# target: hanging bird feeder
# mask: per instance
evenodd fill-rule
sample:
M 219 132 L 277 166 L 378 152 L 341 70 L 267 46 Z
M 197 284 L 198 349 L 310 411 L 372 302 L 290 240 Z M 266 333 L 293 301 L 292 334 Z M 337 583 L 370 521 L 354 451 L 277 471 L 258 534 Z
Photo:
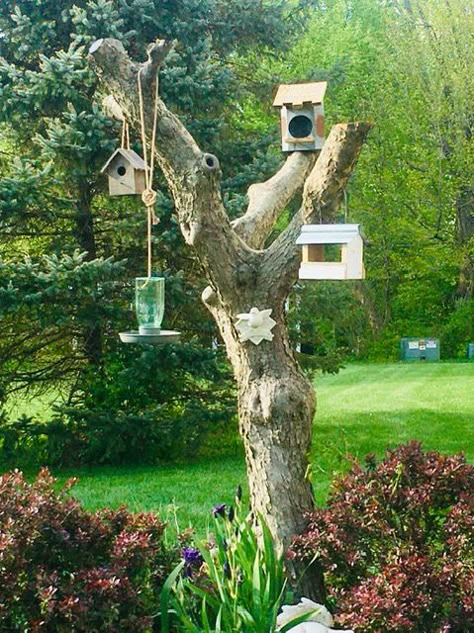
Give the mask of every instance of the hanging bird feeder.
M 303 225 L 300 236 L 296 239 L 296 244 L 302 245 L 302 260 L 299 271 L 299 279 L 326 280 L 342 280 L 365 279 L 365 271 L 363 263 L 363 242 L 358 224 L 346 224 L 336 225 L 318 224 L 320 225 Z
M 140 70 L 138 77 L 138 90 L 140 101 L 141 127 L 142 142 L 144 157 L 133 157 L 132 172 L 134 184 L 139 183 L 139 187 L 133 192 L 142 194 L 142 200 L 147 210 L 147 265 L 148 273 L 146 277 L 136 277 L 135 282 L 135 310 L 138 323 L 138 330 L 118 333 L 123 343 L 133 343 L 158 345 L 179 342 L 180 332 L 161 329 L 165 305 L 165 278 L 152 275 L 152 225 L 159 223 L 154 211 L 156 192 L 152 189 L 157 119 L 157 103 L 158 95 L 156 87 L 155 102 L 155 110 L 152 135 L 150 141 L 150 160 L 148 164 L 146 133 Z M 116 165 L 117 161 L 123 162 L 125 158 L 130 158 L 131 150 L 129 149 L 128 126 L 124 120 L 124 130 L 122 136 L 122 146 L 128 146 L 117 151 L 105 166 L 103 170 L 112 169 L 114 175 L 125 177 L 126 173 L 120 174 Z M 137 170 L 140 166 L 140 177 L 143 172 L 143 182 L 137 179 Z M 111 176 L 109 172 L 109 184 Z
M 165 279 L 162 277 L 137 277 L 135 280 L 135 310 L 139 328 L 138 331 L 121 332 L 119 335 L 122 342 L 127 343 L 133 343 L 158 344 L 170 343 L 179 341 L 180 333 L 176 331 L 166 330 L 162 330 L 161 326 L 164 314 L 165 300 Z

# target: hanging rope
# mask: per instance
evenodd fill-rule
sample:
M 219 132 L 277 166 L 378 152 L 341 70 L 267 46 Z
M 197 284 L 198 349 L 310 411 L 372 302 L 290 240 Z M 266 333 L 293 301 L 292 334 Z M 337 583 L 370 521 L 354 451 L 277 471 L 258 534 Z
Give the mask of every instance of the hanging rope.
M 130 150 L 130 144 L 129 125 L 125 118 L 123 120 L 122 131 L 121 148 L 126 150 Z
M 141 138 L 143 150 L 143 158 L 145 165 L 145 189 L 142 194 L 142 200 L 147 210 L 147 260 L 148 280 L 152 275 L 152 225 L 158 224 L 159 220 L 155 214 L 154 207 L 156 202 L 157 194 L 152 188 L 153 180 L 155 157 L 155 148 L 157 125 L 158 80 L 155 83 L 155 90 L 154 111 L 152 133 L 150 144 L 150 159 L 148 162 L 148 151 L 146 135 L 146 125 L 145 118 L 143 94 L 141 77 L 143 66 L 138 73 L 137 77 L 138 85 L 140 120 L 141 130 Z

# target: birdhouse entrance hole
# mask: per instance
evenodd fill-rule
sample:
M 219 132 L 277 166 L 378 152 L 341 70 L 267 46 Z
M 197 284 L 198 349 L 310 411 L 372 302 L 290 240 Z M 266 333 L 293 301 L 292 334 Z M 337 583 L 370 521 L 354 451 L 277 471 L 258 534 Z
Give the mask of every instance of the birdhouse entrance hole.
M 289 123 L 289 127 L 288 127 L 290 135 L 295 138 L 302 138 L 310 136 L 313 129 L 313 123 L 309 117 L 302 115 L 298 115 L 293 117 Z
M 126 173 L 126 167 L 123 165 L 119 165 L 117 169 L 117 172 L 119 176 L 124 176 Z

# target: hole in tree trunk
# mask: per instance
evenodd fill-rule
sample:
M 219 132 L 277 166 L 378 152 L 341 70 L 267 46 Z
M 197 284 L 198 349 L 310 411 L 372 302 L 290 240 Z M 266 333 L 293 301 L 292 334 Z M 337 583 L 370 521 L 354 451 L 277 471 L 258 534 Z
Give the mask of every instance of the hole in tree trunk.
M 210 171 L 214 171 L 218 169 L 219 169 L 219 162 L 216 156 L 213 155 L 206 152 L 203 156 L 203 162 L 205 167 Z

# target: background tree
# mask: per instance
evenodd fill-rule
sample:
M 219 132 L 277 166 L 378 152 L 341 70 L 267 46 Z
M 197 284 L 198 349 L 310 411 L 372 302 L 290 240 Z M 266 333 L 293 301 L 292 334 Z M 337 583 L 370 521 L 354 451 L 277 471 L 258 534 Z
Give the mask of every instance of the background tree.
M 472 339 L 473 305 L 469 290 L 473 277 L 470 263 L 472 255 L 471 214 L 467 195 L 473 175 L 471 120 L 473 84 L 468 68 L 472 56 L 471 35 L 474 17 L 463 2 L 436 2 L 432 0 L 387 3 L 376 0 L 333 0 L 316 4 L 302 36 L 282 61 L 258 64 L 254 83 L 270 85 L 279 79 L 283 81 L 328 79 L 327 112 L 328 121 L 363 119 L 377 122 L 354 178 L 347 190 L 338 220 L 361 222 L 365 236 L 367 280 L 363 283 L 345 284 L 345 302 L 336 283 L 306 284 L 293 301 L 295 323 L 319 321 L 318 332 L 337 349 L 357 357 L 398 357 L 399 337 L 406 334 L 440 336 L 443 356 L 466 356 L 466 343 Z M 263 132 L 271 126 L 270 110 L 255 100 L 249 107 L 263 123 Z M 320 320 L 326 312 L 328 294 L 339 297 L 328 319 Z

